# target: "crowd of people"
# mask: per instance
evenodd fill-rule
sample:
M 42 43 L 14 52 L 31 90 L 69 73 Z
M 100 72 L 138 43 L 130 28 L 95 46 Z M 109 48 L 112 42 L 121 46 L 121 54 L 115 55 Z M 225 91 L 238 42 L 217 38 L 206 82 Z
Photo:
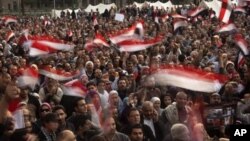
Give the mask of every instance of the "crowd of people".
M 230 124 L 250 124 L 250 74 L 248 56 L 244 57 L 245 61 L 239 65 L 237 60 L 240 49 L 235 43 L 233 39 L 235 32 L 242 34 L 246 41 L 250 41 L 250 23 L 249 7 L 245 7 L 247 13 L 232 13 L 233 21 L 238 31 L 217 34 L 215 30 L 223 24 L 215 17 L 209 17 L 214 10 L 208 9 L 196 18 L 189 20 L 187 27 L 182 27 L 177 30 L 173 29 L 173 19 L 171 15 L 177 13 L 186 17 L 189 9 L 194 7 L 179 7 L 171 9 L 163 9 L 151 7 L 136 8 L 135 6 L 128 6 L 123 8 L 107 10 L 102 14 L 98 13 L 98 9 L 90 13 L 83 12 L 73 13 L 62 13 L 60 18 L 52 18 L 48 15 L 42 17 L 31 17 L 27 16 L 19 17 L 17 23 L 1 24 L 0 33 L 0 113 L 0 141 L 32 141 L 36 140 L 45 141 L 180 141 L 198 141 L 229 140 L 228 128 Z M 228 80 L 219 91 L 211 93 L 198 92 L 171 86 L 160 86 L 153 77 L 148 77 L 150 68 L 156 68 L 163 65 L 189 66 L 210 73 L 218 73 L 226 76 Z M 119 47 L 109 42 L 111 47 L 99 46 L 89 50 L 84 47 L 87 42 L 94 39 L 96 33 L 100 33 L 108 40 L 109 33 L 114 33 L 132 26 L 136 21 L 143 21 L 144 35 L 145 40 L 150 39 L 158 35 L 164 35 L 164 39 L 159 43 L 145 50 L 134 52 L 120 52 Z M 67 82 L 54 79 L 40 75 L 40 83 L 33 88 L 26 86 L 20 86 L 16 83 L 16 79 L 24 69 L 30 66 L 39 69 L 45 66 L 66 73 L 79 73 L 75 79 L 81 82 L 81 87 L 86 93 L 80 97 L 69 94 L 61 87 Z M 29 29 L 30 36 L 49 36 L 62 40 L 67 43 L 75 45 L 74 49 L 69 51 L 58 51 L 49 55 L 36 57 L 30 56 L 28 51 L 18 43 L 24 29 Z M 116 12 L 123 13 L 125 17 L 124 22 L 113 20 Z M 160 20 L 156 22 L 154 17 L 161 17 L 169 14 L 167 21 Z M 12 31 L 16 34 L 13 38 L 6 40 L 8 31 Z M 15 112 L 17 105 L 22 114 L 16 117 Z M 18 129 L 16 123 L 24 125 Z M 72 37 L 67 33 L 72 32 Z M 98 24 L 94 24 L 96 18 Z

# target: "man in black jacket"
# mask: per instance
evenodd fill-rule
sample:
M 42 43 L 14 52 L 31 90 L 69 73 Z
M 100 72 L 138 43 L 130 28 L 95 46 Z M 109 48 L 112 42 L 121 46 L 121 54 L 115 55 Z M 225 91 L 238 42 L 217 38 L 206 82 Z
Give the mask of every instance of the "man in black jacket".
M 155 137 L 154 136 L 152 131 L 149 126 L 146 125 L 141 123 L 141 119 L 140 115 L 139 110 L 135 108 L 131 108 L 128 113 L 127 117 L 128 121 L 128 125 L 124 125 L 126 126 L 121 130 L 121 132 L 127 134 L 125 135 L 129 135 L 130 134 L 129 130 L 130 132 L 131 127 L 137 124 L 140 124 L 142 126 L 143 130 L 144 138 L 143 136 L 143 141 L 156 141 Z

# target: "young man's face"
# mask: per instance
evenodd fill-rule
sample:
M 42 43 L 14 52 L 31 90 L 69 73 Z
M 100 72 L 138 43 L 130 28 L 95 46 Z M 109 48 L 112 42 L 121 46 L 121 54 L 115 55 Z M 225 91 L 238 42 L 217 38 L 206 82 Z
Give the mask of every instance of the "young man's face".
M 143 141 L 143 132 L 141 128 L 134 128 L 134 130 L 133 128 L 130 136 L 130 140 L 133 141 Z
M 52 122 L 52 121 L 48 123 L 45 123 L 45 128 L 50 132 L 56 132 L 58 128 L 59 125 L 58 122 Z
M 59 124 L 65 123 L 66 116 L 67 116 L 65 112 L 61 109 L 59 109 L 55 111 L 55 113 L 57 116 Z

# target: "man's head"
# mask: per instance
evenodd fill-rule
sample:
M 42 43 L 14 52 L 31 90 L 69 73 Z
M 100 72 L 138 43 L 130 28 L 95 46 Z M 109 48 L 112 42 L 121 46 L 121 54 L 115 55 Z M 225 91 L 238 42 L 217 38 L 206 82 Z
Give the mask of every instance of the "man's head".
M 94 73 L 95 78 L 101 79 L 102 77 L 102 71 L 100 69 L 96 69 Z
M 116 131 L 116 124 L 114 118 L 110 116 L 108 116 L 108 117 L 104 119 L 103 129 L 106 135 L 107 134 L 114 134 Z
M 75 119 L 76 123 L 75 128 L 77 133 L 82 134 L 87 131 L 92 127 L 92 124 L 89 116 L 85 115 L 76 115 Z
M 88 61 L 87 63 L 86 61 L 85 67 L 87 71 L 88 72 L 92 72 L 94 68 L 94 63 L 92 61 Z
M 245 93 L 244 96 L 244 100 L 246 103 L 250 103 L 250 93 Z
M 88 91 L 97 91 L 97 88 L 95 83 L 91 81 L 89 82 L 88 82 L 86 86 L 87 86 Z
M 50 132 L 55 132 L 58 128 L 58 122 L 57 115 L 54 113 L 49 113 L 47 114 L 43 117 L 42 117 L 41 121 L 42 119 L 42 124 L 45 129 L 49 132 L 52 133 Z
M 210 97 L 210 104 L 220 104 L 221 102 L 221 96 L 217 93 L 213 93 Z
M 111 106 L 118 107 L 119 105 L 119 96 L 117 91 L 113 90 L 109 93 L 109 103 Z
M 10 111 L 7 111 L 3 124 L 5 128 L 4 133 L 5 135 L 9 136 L 13 134 L 15 130 L 15 121 Z
M 140 119 L 141 121 L 139 110 L 135 108 L 131 108 L 128 113 L 127 118 L 130 125 L 140 124 Z
M 135 124 L 137 125 L 133 125 L 130 130 L 129 135 L 131 141 L 143 141 L 143 135 L 144 137 L 143 128 L 140 124 Z
M 119 79 L 118 82 L 118 89 L 121 90 L 125 90 L 127 86 L 126 80 L 124 79 Z
M 185 108 L 185 107 L 187 103 L 187 94 L 184 92 L 178 92 L 176 96 L 176 99 L 177 107 L 181 109 Z
M 86 113 L 88 109 L 87 110 L 87 105 L 85 99 L 83 98 L 79 98 L 75 101 L 74 106 L 75 112 L 81 114 Z
M 8 83 L 5 89 L 4 95 L 5 93 L 6 100 L 10 101 L 11 100 L 19 98 L 21 90 L 20 92 L 20 90 L 16 84 L 15 82 L 12 82 Z
M 62 105 L 58 105 L 54 107 L 53 110 L 53 114 L 54 112 L 57 116 L 57 117 L 59 124 L 65 124 L 66 123 L 66 119 L 67 115 L 65 109 Z
M 176 124 L 174 124 L 171 128 L 171 134 L 173 141 L 191 141 L 190 138 L 190 134 L 189 130 L 186 126 L 186 125 L 178 123 Z
M 142 106 L 142 112 L 146 119 L 152 119 L 154 110 L 153 103 L 149 101 L 145 101 Z
M 99 92 L 106 90 L 105 89 L 105 81 L 101 80 L 97 82 L 97 88 Z
M 62 133 L 61 131 L 57 137 L 57 141 L 76 141 L 76 137 L 72 131 L 68 130 L 63 130 Z

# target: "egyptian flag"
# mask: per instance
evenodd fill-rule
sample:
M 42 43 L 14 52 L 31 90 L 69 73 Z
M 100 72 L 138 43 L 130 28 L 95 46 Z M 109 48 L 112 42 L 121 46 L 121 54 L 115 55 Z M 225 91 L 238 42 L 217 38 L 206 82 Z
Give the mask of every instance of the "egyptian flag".
M 116 32 L 118 33 L 113 34 L 109 34 L 109 38 L 112 43 L 116 44 L 123 41 L 127 40 L 136 39 L 142 39 L 143 35 L 144 35 L 143 22 L 138 22 L 131 27 L 130 28 L 119 31 Z
M 6 36 L 6 40 L 5 38 L 6 42 L 9 42 L 14 36 L 15 38 L 15 33 L 13 31 L 9 31 Z
M 95 45 L 93 41 L 87 41 L 84 46 L 84 49 L 88 51 L 88 52 L 92 52 L 94 48 L 98 47 L 97 46 L 96 43 Z
M 239 52 L 237 58 L 237 67 L 238 69 L 242 67 L 244 64 L 246 60 L 245 59 L 243 54 L 241 53 L 243 52 Z
M 162 36 L 158 36 L 152 39 L 146 40 L 140 41 L 142 40 L 127 40 L 120 42 L 117 44 L 119 47 L 120 52 L 134 52 L 144 50 L 152 46 L 161 42 L 163 38 Z
M 174 30 L 175 32 L 178 28 L 182 27 L 184 27 L 188 26 L 188 25 L 187 21 L 183 20 L 174 20 L 173 24 Z
M 244 13 L 246 13 L 246 10 L 242 7 L 235 7 L 233 10 L 233 12 Z
M 177 14 L 174 14 L 170 16 L 175 19 L 180 19 L 187 20 L 187 17 Z
M 241 34 L 236 34 L 234 38 L 235 42 L 235 43 L 240 49 L 244 56 L 248 56 L 249 54 L 249 50 L 248 43 L 247 42 Z
M 219 33 L 227 32 L 231 32 L 237 30 L 237 29 L 234 23 L 228 23 L 230 24 L 225 24 L 218 29 L 217 30 L 216 32 Z
M 214 92 L 218 92 L 227 80 L 225 76 L 209 72 L 204 71 L 197 69 L 188 67 L 172 66 L 161 66 L 160 69 L 156 69 L 152 71 L 152 73 L 149 77 L 154 77 L 157 85 L 166 86 L 173 86 L 182 88 L 194 91 L 205 92 L 210 93 Z
M 3 18 L 2 16 L 2 22 L 6 25 L 8 25 L 10 23 L 17 23 L 17 19 L 13 17 L 8 16 L 4 16 Z
M 72 79 L 78 75 L 79 74 L 75 74 L 69 73 L 56 69 L 46 67 L 44 68 L 39 70 L 39 74 L 41 74 L 49 78 L 51 78 L 55 80 L 62 81 L 64 81 Z
M 99 33 L 96 33 L 95 38 L 93 42 L 98 45 L 103 46 L 109 47 L 110 46 L 107 42 L 105 38 Z
M 74 47 L 74 45 L 70 44 L 66 44 L 62 41 L 54 38 L 53 37 L 45 36 L 38 36 L 34 37 L 30 37 L 30 39 L 24 43 L 25 47 L 28 47 L 30 51 L 29 54 L 29 55 L 34 57 L 35 56 L 39 56 L 48 54 L 53 53 L 55 53 L 57 51 L 69 51 L 73 49 Z
M 73 80 L 68 82 L 63 85 L 63 90 L 65 95 L 72 96 L 81 97 L 85 97 L 87 93 L 88 90 L 87 89 L 81 82 L 80 80 L 76 79 Z
M 37 69 L 33 67 L 29 67 L 27 68 L 20 73 L 22 74 L 18 77 L 17 78 L 17 85 L 20 87 L 31 87 L 29 88 L 34 89 L 36 84 L 38 84 L 39 80 L 39 74 Z
M 205 10 L 206 10 L 206 9 L 202 7 L 198 7 L 194 9 L 189 11 L 188 14 L 188 16 L 193 17 L 195 17 Z

